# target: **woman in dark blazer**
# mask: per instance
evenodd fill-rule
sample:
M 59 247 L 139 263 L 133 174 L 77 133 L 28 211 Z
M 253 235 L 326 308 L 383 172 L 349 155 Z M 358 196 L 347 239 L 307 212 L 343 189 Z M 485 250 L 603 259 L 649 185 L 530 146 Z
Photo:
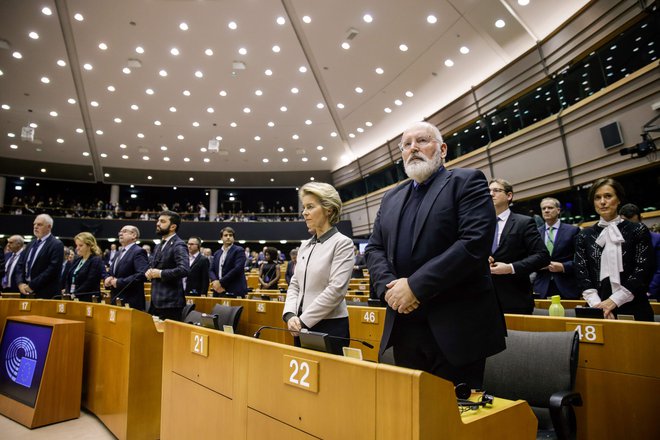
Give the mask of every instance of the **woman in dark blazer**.
M 647 298 L 646 294 L 653 271 L 653 254 L 649 230 L 642 224 L 628 221 L 618 215 L 618 208 L 625 195 L 621 184 L 610 178 L 602 178 L 593 183 L 589 193 L 589 199 L 600 218 L 598 223 L 581 231 L 577 237 L 575 248 L 575 269 L 577 280 L 583 296 L 590 306 L 603 309 L 606 319 L 616 319 L 617 314 L 626 314 L 633 315 L 637 321 L 653 321 L 653 312 Z
M 78 256 L 74 259 L 66 276 L 65 287 L 63 293 L 70 294 L 74 294 L 82 301 L 91 301 L 92 295 L 100 295 L 100 285 L 103 269 L 103 261 L 101 257 L 101 252 L 93 235 L 87 232 L 82 232 L 74 237 L 74 241 L 76 245 L 76 252 Z

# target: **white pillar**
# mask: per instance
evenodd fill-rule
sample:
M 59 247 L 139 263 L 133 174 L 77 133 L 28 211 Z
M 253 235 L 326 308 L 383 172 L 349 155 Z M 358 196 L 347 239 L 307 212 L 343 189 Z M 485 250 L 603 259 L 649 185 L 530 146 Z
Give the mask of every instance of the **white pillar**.
M 114 204 L 118 204 L 119 202 L 119 193 L 120 193 L 119 189 L 119 185 L 113 184 L 112 186 L 111 184 L 110 202 Z
M 218 190 L 216 189 L 211 189 L 209 192 L 209 220 L 214 220 L 217 214 L 218 210 Z

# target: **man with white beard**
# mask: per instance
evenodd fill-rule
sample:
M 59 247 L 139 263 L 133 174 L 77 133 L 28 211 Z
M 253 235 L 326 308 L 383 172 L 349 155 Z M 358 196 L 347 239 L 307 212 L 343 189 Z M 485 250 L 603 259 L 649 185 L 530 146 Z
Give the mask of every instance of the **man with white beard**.
M 420 121 L 404 131 L 400 145 L 406 173 L 411 179 L 390 190 L 383 198 L 366 251 L 367 264 L 377 295 L 388 304 L 379 353 L 392 346 L 395 365 L 424 370 L 458 384 L 465 383 L 472 388 L 481 388 L 486 358 L 504 349 L 504 321 L 491 281 L 488 259 L 495 230 L 494 210 L 485 177 L 481 171 L 472 169 L 446 169 L 443 164 L 447 149 L 436 126 Z

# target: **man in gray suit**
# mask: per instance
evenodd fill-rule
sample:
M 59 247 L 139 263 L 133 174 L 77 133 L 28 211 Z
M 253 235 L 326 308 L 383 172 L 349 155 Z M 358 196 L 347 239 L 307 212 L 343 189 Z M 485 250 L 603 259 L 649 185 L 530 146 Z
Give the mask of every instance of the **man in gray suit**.
M 175 212 L 166 210 L 160 213 L 157 221 L 156 230 L 157 234 L 161 236 L 161 241 L 155 249 L 150 262 L 150 267 L 145 274 L 146 278 L 152 282 L 151 299 L 149 313 L 163 319 L 182 320 L 182 310 L 186 303 L 182 281 L 189 273 L 188 253 L 186 243 L 176 233 L 181 222 L 181 217 Z

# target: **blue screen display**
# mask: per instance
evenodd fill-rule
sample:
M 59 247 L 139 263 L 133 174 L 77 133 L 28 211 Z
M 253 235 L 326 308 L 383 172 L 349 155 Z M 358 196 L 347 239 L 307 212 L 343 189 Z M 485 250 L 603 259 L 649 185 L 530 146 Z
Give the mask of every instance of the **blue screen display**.
M 0 344 L 0 393 L 34 408 L 38 393 L 52 333 L 52 327 L 22 322 L 7 320 L 5 326 Z

